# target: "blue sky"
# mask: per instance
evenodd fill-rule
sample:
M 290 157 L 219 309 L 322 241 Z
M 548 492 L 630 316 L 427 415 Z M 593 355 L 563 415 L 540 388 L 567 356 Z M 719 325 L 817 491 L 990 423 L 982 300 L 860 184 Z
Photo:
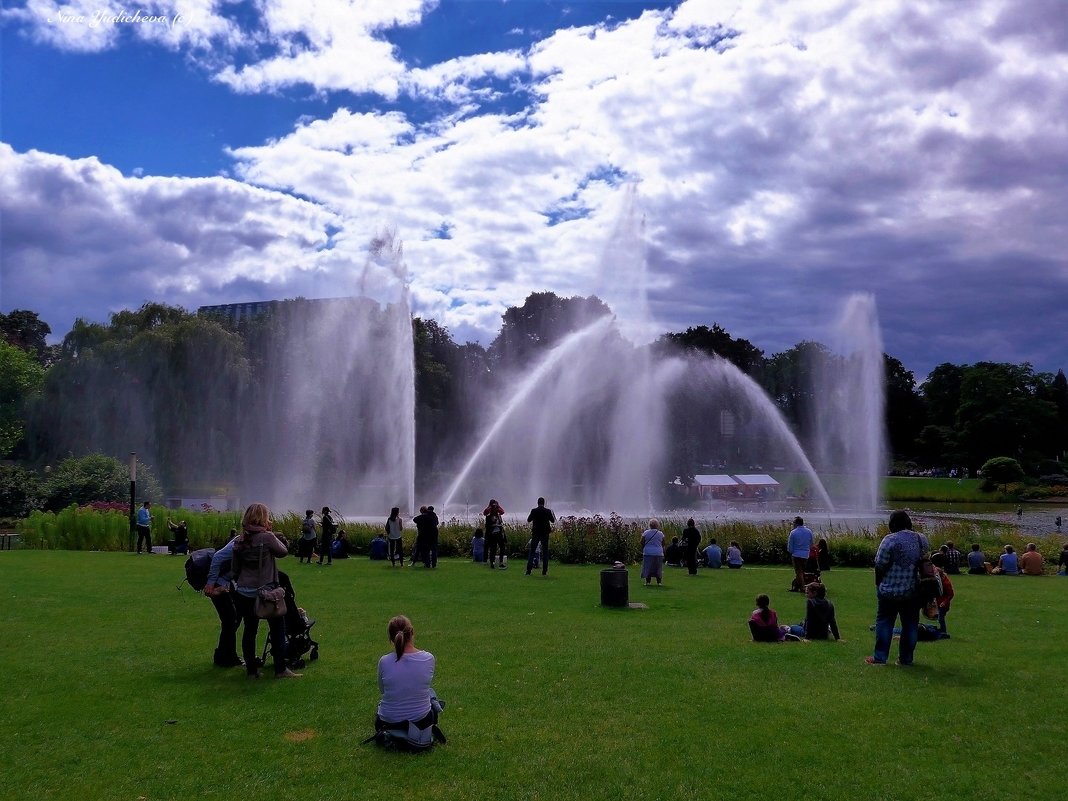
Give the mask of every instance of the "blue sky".
M 458 340 L 492 338 L 503 310 L 533 291 L 600 295 L 628 316 L 632 274 L 610 242 L 633 186 L 644 225 L 650 306 L 658 331 L 714 322 L 770 353 L 820 337 L 851 292 L 875 294 L 887 350 L 921 376 L 938 362 L 1029 361 L 1042 371 L 1068 367 L 1063 333 L 1068 327 L 1068 19 L 1062 0 L 872 0 L 608 2 L 358 0 L 159 0 L 128 6 L 110 0 L 15 0 L 0 11 L 0 310 L 32 308 L 61 336 L 76 317 L 105 321 L 111 311 L 153 300 L 196 305 L 280 297 L 350 295 L 372 237 L 390 227 L 403 243 L 414 311 L 448 325 Z

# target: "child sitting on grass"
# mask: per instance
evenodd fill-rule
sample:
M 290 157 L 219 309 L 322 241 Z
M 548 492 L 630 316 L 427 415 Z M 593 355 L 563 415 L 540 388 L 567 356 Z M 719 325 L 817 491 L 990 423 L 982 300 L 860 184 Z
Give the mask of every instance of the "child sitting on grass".
M 755 598 L 756 607 L 748 622 L 754 642 L 781 642 L 785 640 L 789 627 L 779 626 L 776 611 L 770 608 L 770 597 L 766 594 L 760 594 Z

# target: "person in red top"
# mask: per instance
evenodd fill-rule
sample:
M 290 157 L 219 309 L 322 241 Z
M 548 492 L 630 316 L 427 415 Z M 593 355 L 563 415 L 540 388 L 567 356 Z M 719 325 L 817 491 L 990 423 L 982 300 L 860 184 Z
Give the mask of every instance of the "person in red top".
M 954 593 L 953 585 L 945 568 L 946 561 L 943 554 L 939 553 L 932 556 L 932 561 L 935 565 L 940 577 L 942 586 L 942 595 L 937 598 L 935 602 L 937 606 L 937 616 L 939 627 L 939 638 L 949 638 L 946 626 L 945 619 L 949 612 Z

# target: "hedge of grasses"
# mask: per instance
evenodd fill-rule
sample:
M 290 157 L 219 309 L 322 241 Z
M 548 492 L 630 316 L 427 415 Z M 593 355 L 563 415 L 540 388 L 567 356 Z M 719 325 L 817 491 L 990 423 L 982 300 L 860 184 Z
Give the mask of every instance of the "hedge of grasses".
M 118 510 L 71 506 L 57 513 L 35 512 L 17 525 L 24 546 L 39 549 L 114 551 L 128 550 L 132 545 L 127 514 Z M 550 540 L 551 559 L 566 564 L 609 564 L 617 560 L 631 565 L 641 560 L 640 537 L 647 520 L 596 515 L 588 517 L 562 516 Z M 1055 535 L 1038 538 L 1020 533 L 1012 523 L 996 521 L 925 520 L 917 516 L 916 529 L 928 534 L 933 548 L 952 540 L 963 553 L 978 542 L 988 559 L 995 562 L 1007 543 L 1021 553 L 1028 542 L 1034 541 L 1048 564 L 1056 565 L 1064 540 Z M 704 544 L 713 536 L 724 549 L 730 541 L 738 541 L 747 564 L 790 564 L 785 545 L 789 525 L 781 521 L 702 521 L 697 524 Z M 871 567 L 879 541 L 888 532 L 885 523 L 868 528 L 833 523 L 822 533 L 829 539 L 832 566 Z M 170 519 L 187 521 L 192 549 L 221 545 L 240 524 L 240 512 L 203 512 L 182 510 Z M 446 520 L 440 528 L 439 554 L 442 558 L 468 555 L 473 531 L 481 519 L 453 518 Z M 367 554 L 370 542 L 382 529 L 379 523 L 342 522 L 351 553 Z M 509 558 L 525 558 L 530 534 L 527 524 L 512 518 L 505 523 Z M 302 515 L 288 512 L 275 517 L 275 528 L 294 545 L 300 536 Z M 155 512 L 152 527 L 153 544 L 161 545 L 170 539 L 166 513 Z M 661 526 L 669 540 L 681 534 L 686 522 L 680 517 L 661 517 Z M 409 528 L 404 532 L 405 552 L 410 553 L 416 533 Z

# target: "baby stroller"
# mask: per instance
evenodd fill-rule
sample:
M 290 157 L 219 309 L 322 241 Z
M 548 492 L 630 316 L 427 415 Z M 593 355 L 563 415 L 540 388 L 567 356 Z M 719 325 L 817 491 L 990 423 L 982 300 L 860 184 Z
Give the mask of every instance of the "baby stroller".
M 308 661 L 318 660 L 319 643 L 310 637 L 310 632 L 316 621 L 309 618 L 304 610 L 297 606 L 291 581 L 287 574 L 279 571 L 279 584 L 285 591 L 286 614 L 285 614 L 287 666 L 291 669 L 299 669 L 305 666 L 304 654 L 308 654 Z M 273 656 L 270 636 L 265 643 L 260 662 L 265 665 L 269 656 Z

